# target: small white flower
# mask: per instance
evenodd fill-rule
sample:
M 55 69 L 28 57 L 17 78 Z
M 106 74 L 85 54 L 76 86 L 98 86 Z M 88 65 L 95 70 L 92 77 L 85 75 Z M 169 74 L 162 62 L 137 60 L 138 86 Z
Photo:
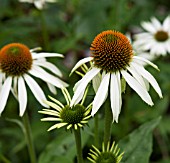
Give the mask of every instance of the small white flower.
M 54 87 L 63 88 L 67 86 L 67 84 L 54 75 L 50 74 L 52 73 L 55 74 L 60 77 L 62 76 L 62 75 L 59 69 L 53 64 L 47 61 L 46 61 L 45 57 L 63 57 L 63 55 L 62 54 L 54 53 L 44 53 L 46 52 L 37 53 L 33 50 L 28 50 L 30 49 L 26 46 L 22 44 L 18 43 L 14 43 L 4 46 L 0 51 L 0 114 L 1 114 L 5 107 L 11 89 L 12 92 L 19 102 L 19 107 L 20 111 L 19 116 L 23 116 L 24 113 L 26 108 L 27 102 L 27 96 L 26 83 L 38 101 L 38 102 L 45 107 L 49 107 L 42 102 L 46 99 L 45 95 L 42 89 L 38 84 L 32 77 L 33 76 L 34 76 L 46 82 L 49 88 L 52 93 L 56 93 L 56 88 Z M 44 68 L 50 71 L 51 73 L 48 72 L 43 69 Z
M 83 64 L 88 63 L 86 62 L 93 61 L 90 70 L 86 73 L 82 79 L 75 84 L 74 91 L 74 95 L 71 102 L 71 106 L 77 104 L 82 98 L 85 90 L 87 86 L 97 75 L 101 73 L 101 81 L 93 101 L 92 112 L 92 116 L 98 111 L 101 106 L 105 101 L 108 95 L 109 90 L 110 92 L 110 96 L 111 106 L 113 117 L 113 121 L 118 122 L 118 117 L 120 113 L 122 103 L 121 90 L 121 80 L 123 77 L 130 87 L 141 97 L 143 101 L 152 106 L 153 104 L 152 100 L 148 92 L 148 84 L 150 83 L 161 98 L 162 96 L 161 90 L 157 82 L 153 76 L 143 67 L 143 61 L 150 65 L 157 69 L 158 69 L 156 65 L 145 59 L 138 56 L 134 56 L 132 47 L 128 39 L 124 35 L 119 32 L 108 30 L 110 31 L 105 31 L 96 36 L 91 46 L 92 57 L 88 57 L 83 59 L 78 62 L 72 70 L 71 73 L 75 71 L 79 67 Z
M 42 10 L 44 7 L 46 2 L 54 3 L 57 1 L 55 0 L 19 0 L 19 2 L 22 2 L 33 3 L 37 9 Z
M 142 50 L 147 51 L 149 50 L 152 55 L 156 56 L 165 55 L 168 53 L 170 53 L 170 16 L 168 16 L 164 21 L 162 25 L 155 17 L 151 18 L 151 22 L 143 22 L 142 21 L 141 26 L 147 31 L 142 33 L 137 34 L 134 36 L 135 40 L 134 43 L 134 47 L 138 48 Z

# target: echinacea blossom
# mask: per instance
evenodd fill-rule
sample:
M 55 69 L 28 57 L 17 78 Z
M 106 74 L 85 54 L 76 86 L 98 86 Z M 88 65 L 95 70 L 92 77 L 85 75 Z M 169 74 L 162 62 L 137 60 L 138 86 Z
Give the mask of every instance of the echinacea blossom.
M 76 83 L 74 89 L 74 95 L 71 102 L 71 106 L 77 104 L 82 98 L 88 84 L 92 80 L 101 76 L 96 94 L 92 103 L 92 117 L 96 113 L 107 98 L 109 92 L 110 90 L 110 98 L 111 106 L 113 117 L 113 121 L 118 122 L 118 117 L 120 113 L 122 104 L 121 85 L 121 79 L 125 80 L 132 89 L 141 97 L 143 101 L 152 106 L 153 104 L 152 100 L 148 92 L 148 84 L 150 83 L 155 90 L 158 94 L 161 99 L 162 97 L 162 93 L 160 88 L 157 82 L 153 76 L 143 67 L 143 61 L 157 69 L 157 66 L 152 63 L 146 59 L 138 56 L 134 56 L 134 52 L 131 45 L 129 40 L 126 36 L 119 32 L 113 30 L 109 30 L 101 33 L 97 35 L 91 45 L 90 51 L 91 49 L 92 56 L 83 59 L 78 62 L 72 70 L 71 73 L 73 73 L 77 68 L 86 63 L 92 61 L 91 66 L 88 72 L 84 76 L 81 80 Z
M 12 43 L 3 47 L 0 51 L 0 79 L 1 83 L 0 94 L 0 114 L 1 114 L 5 107 L 7 102 L 10 91 L 11 90 L 14 96 L 15 96 L 19 103 L 19 109 L 20 111 L 18 115 L 23 116 L 24 113 L 27 105 L 27 94 L 26 83 L 30 89 L 39 103 L 45 107 L 49 107 L 42 101 L 46 100 L 45 94 L 44 93 L 42 89 L 38 84 L 33 78 L 32 76 L 36 77 L 46 82 L 50 90 L 54 93 L 56 92 L 55 87 L 59 88 L 63 88 L 67 86 L 67 84 L 57 77 L 57 76 L 61 77 L 62 75 L 60 70 L 53 64 L 47 61 L 46 61 L 45 57 L 63 57 L 63 55 L 62 54 L 54 53 L 46 53 L 44 52 L 38 53 L 33 50 L 31 50 L 26 46 L 22 44 L 18 43 Z M 45 69 L 49 70 L 49 72 L 48 73 Z
M 42 10 L 44 7 L 46 2 L 53 3 L 57 1 L 55 0 L 19 0 L 19 2 L 22 2 L 33 3 L 37 9 Z
M 144 51 L 149 51 L 151 55 L 158 56 L 165 55 L 168 53 L 170 53 L 170 16 L 169 16 L 163 21 L 162 25 L 155 17 L 151 18 L 151 22 L 142 22 L 141 25 L 146 31 L 135 35 L 134 38 L 135 38 L 134 45 L 135 47 L 140 49 Z
M 84 100 L 79 104 L 74 105 L 76 106 L 70 107 L 71 98 L 66 88 L 62 89 L 63 94 L 67 103 L 66 105 L 62 104 L 61 102 L 54 98 L 49 96 L 49 98 L 53 101 L 45 101 L 46 104 L 52 108 L 50 109 L 44 109 L 41 111 L 38 112 L 41 113 L 49 116 L 50 117 L 42 118 L 41 121 L 52 121 L 56 123 L 47 130 L 49 131 L 57 128 L 66 127 L 67 130 L 72 129 L 70 130 L 74 129 L 76 130 L 79 128 L 85 127 L 83 126 L 88 123 L 88 119 L 92 116 L 90 114 L 91 108 L 91 104 L 89 104 L 86 108 L 83 104 Z M 85 96 L 84 97 L 85 99 Z
M 103 163 L 107 162 L 108 163 L 120 163 L 122 159 L 123 155 L 123 153 L 120 153 L 120 149 L 117 147 L 119 146 L 114 143 L 116 142 L 113 142 L 111 147 L 110 148 L 110 143 L 109 141 L 106 148 L 103 142 L 102 147 L 102 151 L 101 151 L 97 148 L 95 146 L 91 146 L 93 147 L 93 151 L 91 148 L 90 150 L 89 157 L 87 157 L 90 162 L 95 163 Z

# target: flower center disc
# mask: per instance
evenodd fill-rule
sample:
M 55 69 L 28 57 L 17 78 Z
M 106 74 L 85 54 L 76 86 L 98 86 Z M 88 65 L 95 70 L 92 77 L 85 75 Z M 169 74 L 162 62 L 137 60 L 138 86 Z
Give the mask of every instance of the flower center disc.
M 158 31 L 155 35 L 155 39 L 160 42 L 163 42 L 167 40 L 168 38 L 168 33 L 164 31 Z
M 64 109 L 63 107 L 63 109 L 60 116 L 61 116 L 61 120 L 62 118 L 64 123 L 65 122 L 69 124 L 75 124 L 79 123 L 83 120 L 85 111 L 85 107 L 79 104 L 75 105 L 73 108 L 69 108 L 71 107 L 67 105 L 67 107 L 66 105 Z
M 126 69 L 126 68 L 129 64 L 133 55 L 133 50 L 131 45 L 130 42 L 126 36 L 121 33 L 116 31 L 108 30 L 109 31 L 105 31 L 97 35 L 91 45 L 91 47 L 90 49 L 94 58 L 94 65 L 99 68 L 108 72 L 113 72 L 118 71 L 122 69 Z
M 22 44 L 18 43 L 14 43 L 4 46 L 0 51 L 0 67 L 2 71 L 8 75 L 13 76 L 19 76 L 24 74 L 30 70 L 32 65 L 32 56 L 28 47 Z

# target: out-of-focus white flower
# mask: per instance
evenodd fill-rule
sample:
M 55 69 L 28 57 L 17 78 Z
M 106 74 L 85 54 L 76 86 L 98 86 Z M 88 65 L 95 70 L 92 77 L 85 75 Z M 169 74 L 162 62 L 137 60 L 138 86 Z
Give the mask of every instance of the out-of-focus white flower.
M 19 2 L 22 2 L 33 3 L 37 9 L 38 8 L 40 10 L 42 10 L 44 7 L 46 2 L 53 3 L 54 3 L 58 0 L 19 0 Z
M 163 24 L 160 23 L 155 17 L 151 18 L 151 22 L 143 22 L 142 21 L 141 26 L 147 31 L 142 33 L 137 34 L 134 36 L 135 40 L 133 45 L 134 45 L 135 48 L 140 49 L 144 51 L 148 51 L 149 49 L 150 54 L 156 56 L 165 55 L 168 53 L 170 53 L 170 16 L 168 16 L 163 22 Z
M 133 43 L 132 38 L 130 34 L 128 32 L 126 35 L 129 40 L 130 41 L 134 51 L 134 55 L 136 55 L 140 57 L 144 58 L 150 61 L 152 61 L 156 59 L 155 55 L 152 55 L 147 51 L 142 50 L 142 48 L 134 46 L 134 41 Z M 146 65 L 148 63 L 144 62 L 143 61 L 143 65 Z
M 46 53 L 42 52 L 40 53 L 36 53 L 33 48 L 33 50 L 28 50 L 30 49 L 26 46 L 22 44 L 18 43 L 14 43 L 4 46 L 0 51 L 0 115 L 4 109 L 7 102 L 10 91 L 10 89 L 18 101 L 19 103 L 19 107 L 20 111 L 19 115 L 22 117 L 24 113 L 26 108 L 27 102 L 27 93 L 26 84 L 28 85 L 38 102 L 45 107 L 49 107 L 44 102 L 46 99 L 45 95 L 42 89 L 38 84 L 32 77 L 33 76 L 38 78 L 46 82 L 51 92 L 54 93 L 56 92 L 55 87 L 62 88 L 68 86 L 67 84 L 57 77 L 57 76 L 61 77 L 62 75 L 59 69 L 53 64 L 47 61 L 46 61 L 45 57 L 63 57 L 63 55 L 62 54 L 54 53 Z M 49 72 L 48 73 L 45 69 L 49 70 Z M 53 73 L 54 75 L 51 74 Z

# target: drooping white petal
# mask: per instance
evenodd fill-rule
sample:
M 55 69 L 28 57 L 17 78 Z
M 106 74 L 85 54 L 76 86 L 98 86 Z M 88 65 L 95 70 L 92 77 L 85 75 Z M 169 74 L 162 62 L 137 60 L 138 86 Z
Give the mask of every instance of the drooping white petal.
M 2 86 L 2 89 L 0 91 L 0 115 L 4 109 L 7 102 L 7 101 L 11 87 L 12 83 L 12 77 L 7 77 L 7 78 Z
M 44 103 L 44 101 L 48 101 L 47 100 L 43 91 L 41 88 L 34 79 L 30 76 L 26 74 L 25 73 L 24 78 L 25 80 L 31 90 L 35 97 L 41 105 L 48 108 L 49 106 Z
M 43 0 L 39 1 L 35 0 L 34 3 L 35 7 L 40 10 L 42 10 L 45 4 L 45 1 L 41 1 Z
M 125 71 L 123 70 L 122 69 L 121 73 L 130 87 L 135 91 L 137 92 L 137 93 L 143 100 L 144 101 L 148 104 L 152 106 L 153 104 L 152 100 L 146 89 L 147 88 L 144 88 L 137 82 L 135 78 L 134 78 L 129 74 Z
M 44 70 L 40 67 L 36 65 L 33 65 L 31 70 L 28 72 L 33 75 L 34 75 L 34 76 L 39 78 L 44 81 L 50 83 L 55 86 L 59 88 L 67 87 L 69 85 L 58 78 L 50 74 Z
M 46 57 L 63 57 L 61 58 L 65 57 L 61 54 L 57 53 L 48 53 L 42 52 L 40 53 L 33 53 L 32 57 L 34 58 L 32 59 L 36 59 Z
M 75 101 L 73 105 L 76 104 L 78 104 L 83 98 L 85 91 L 82 91 L 78 97 Z M 72 105 L 71 104 L 71 106 L 72 106 Z
M 93 116 L 98 110 L 104 102 L 108 93 L 109 82 L 110 78 L 110 73 L 107 73 L 103 78 L 97 92 L 95 97 L 93 101 L 92 111 L 91 115 Z
M 112 73 L 111 75 L 110 90 L 110 95 L 111 107 L 113 115 L 113 123 L 114 121 L 118 122 L 118 117 L 120 113 L 121 107 L 121 93 L 120 80 L 120 76 L 119 72 L 115 72 L 117 73 Z
M 145 68 L 134 63 L 136 65 L 136 69 L 137 68 L 139 73 L 149 82 L 158 94 L 161 99 L 162 97 L 162 93 L 160 88 L 157 82 L 153 76 L 146 70 L 144 69 Z
M 78 68 L 82 65 L 92 60 L 94 58 L 92 57 L 87 57 L 83 59 L 82 59 L 76 63 L 76 64 L 71 71 L 70 75 Z
M 133 65 L 133 61 L 130 66 L 131 67 L 127 67 L 127 68 L 134 78 L 144 87 L 146 87 L 145 83 L 142 77 L 136 69 L 134 63 Z
M 60 77 L 62 77 L 62 73 L 61 72 L 55 65 L 51 63 L 46 61 L 44 62 L 40 62 L 36 60 L 35 59 L 34 64 L 45 68 L 49 70 L 55 74 L 56 75 Z
M 53 84 L 47 83 L 47 85 L 49 89 L 53 94 L 57 94 L 57 90 L 56 90 L 55 86 L 51 85 Z
M 99 87 L 101 82 L 101 78 L 102 78 L 100 73 L 99 73 L 92 79 L 92 83 L 94 91 L 97 92 L 97 91 Z
M 141 61 L 145 62 L 153 67 L 158 70 L 159 70 L 158 66 L 146 59 L 138 56 L 133 56 L 133 59 L 141 60 Z
M 79 82 L 76 89 L 73 97 L 70 104 L 72 107 L 74 104 L 78 104 L 74 102 L 77 101 L 78 97 L 80 100 L 79 96 L 82 95 L 82 91 L 84 94 L 85 89 L 90 81 L 94 78 L 93 77 L 97 75 L 100 71 L 100 69 L 93 67 L 95 68 L 93 68 L 88 72 L 87 72 L 83 78 L 82 77 L 81 82 Z
M 18 100 L 18 77 L 13 77 L 13 85 L 11 89 L 11 91 L 15 98 Z
M 18 95 L 19 107 L 20 111 L 19 115 L 22 116 L 23 116 L 24 113 L 26 109 L 27 101 L 27 93 L 25 83 L 23 77 L 19 77 L 18 80 Z

